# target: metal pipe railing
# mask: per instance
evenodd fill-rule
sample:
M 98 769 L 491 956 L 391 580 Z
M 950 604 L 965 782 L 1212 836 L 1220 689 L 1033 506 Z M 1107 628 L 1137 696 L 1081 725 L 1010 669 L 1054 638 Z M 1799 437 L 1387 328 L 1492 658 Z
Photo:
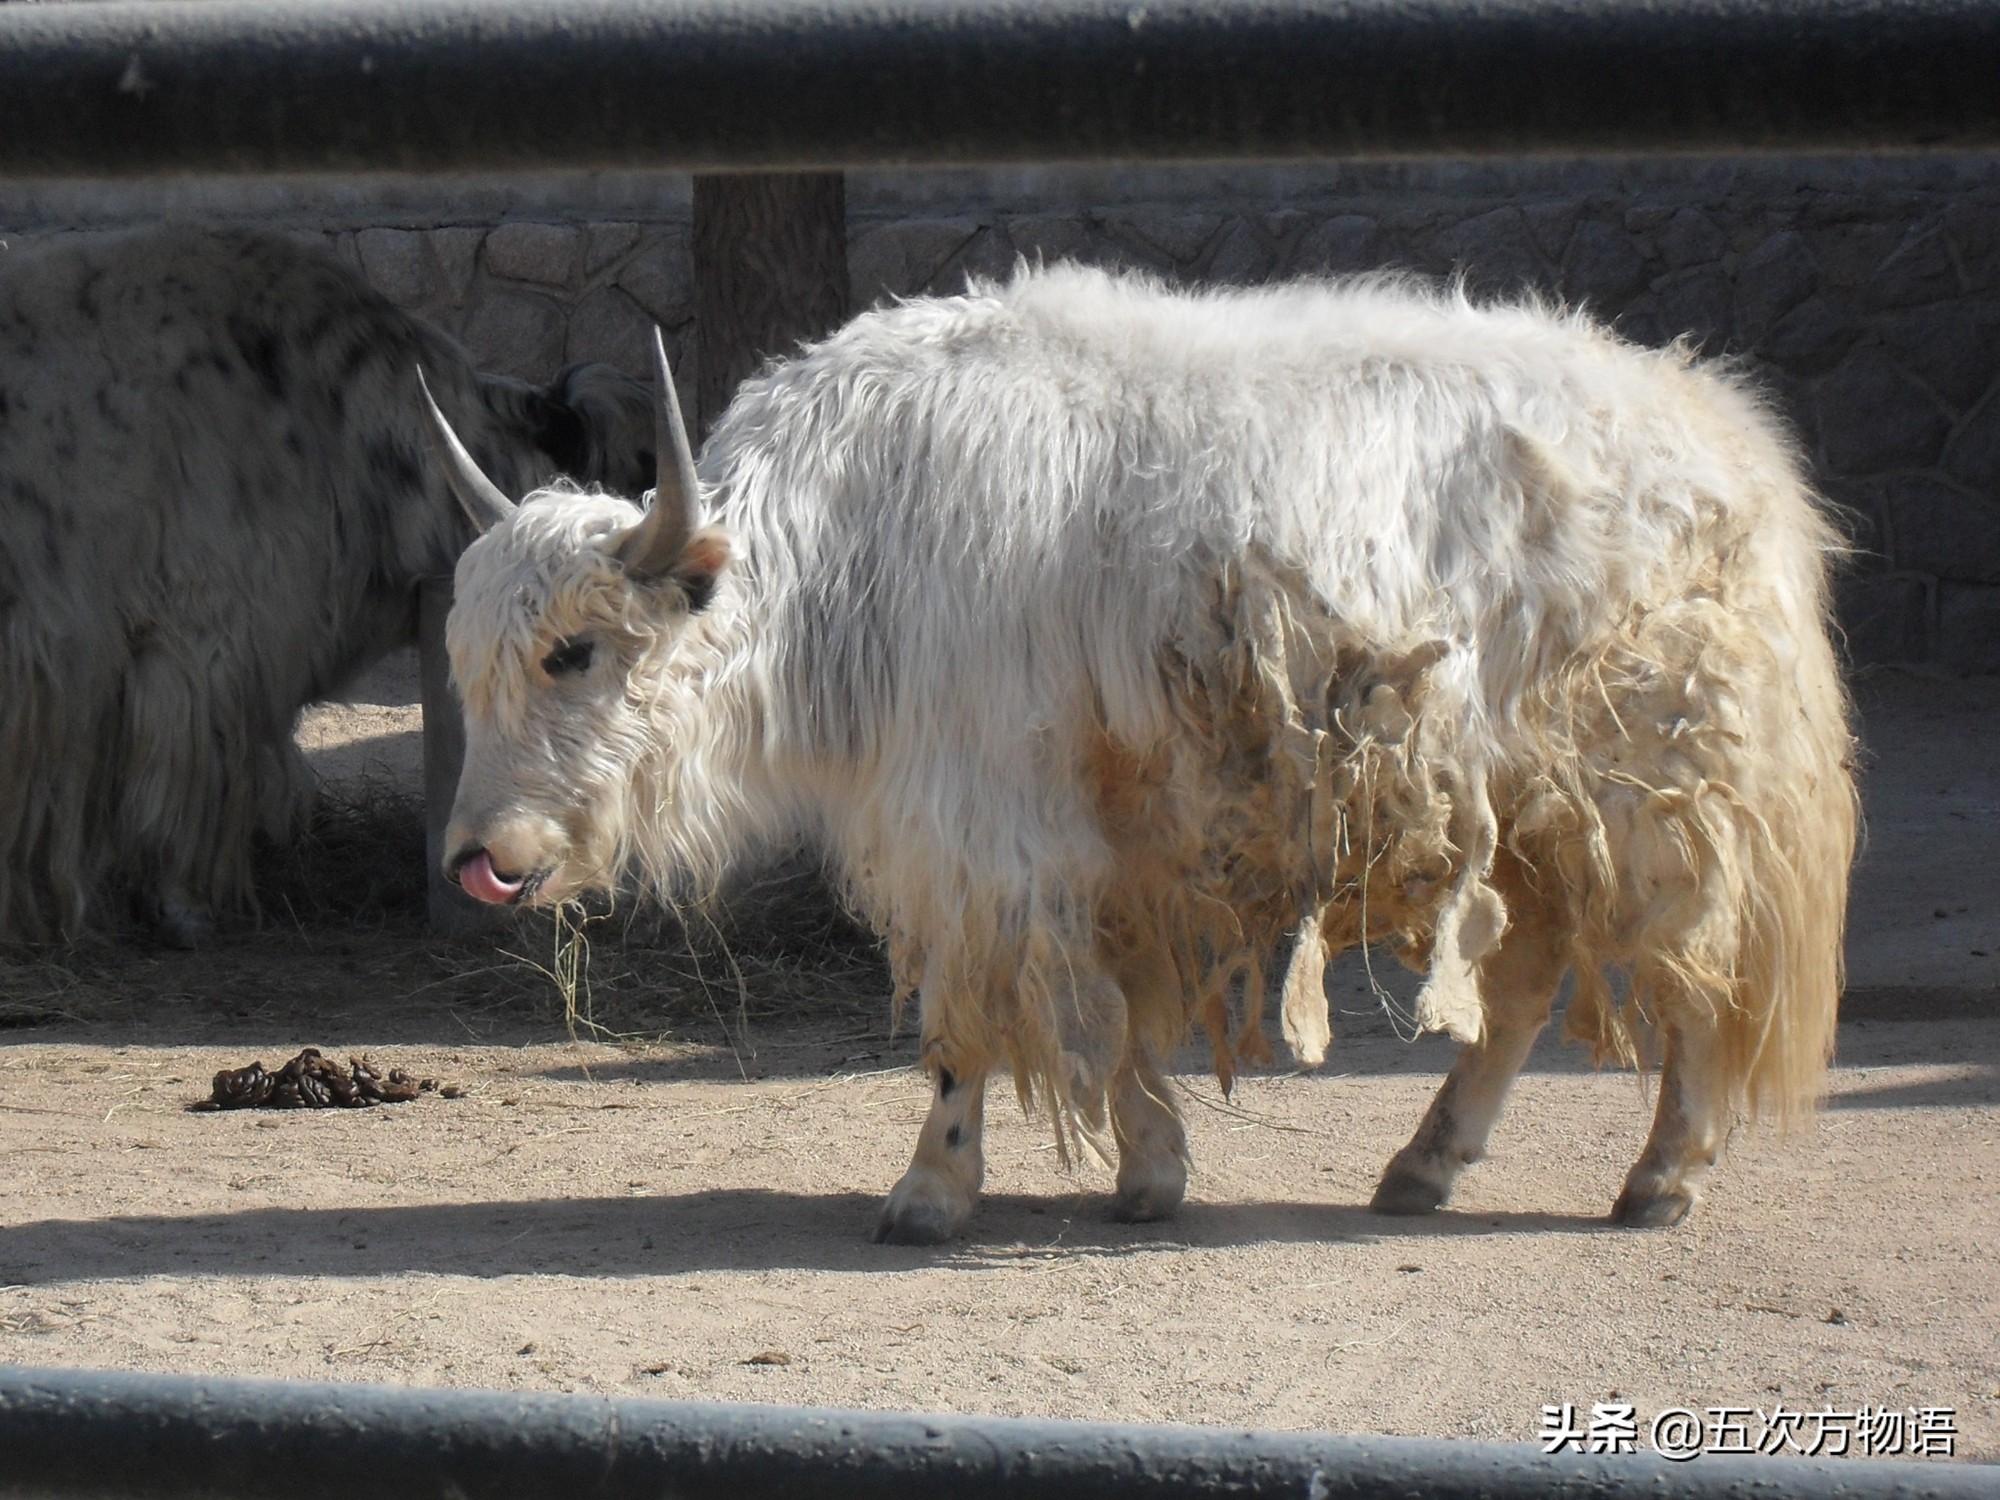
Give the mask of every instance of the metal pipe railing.
M 959 1500 L 1148 1500 L 1152 1497 L 1480 1500 L 1960 1500 L 2000 1494 L 2000 1469 L 1942 1463 L 1706 1457 L 1675 1465 L 1652 1455 L 1543 1455 L 1536 1446 L 904 1414 L 0 1367 L 0 1497 L 46 1500 L 237 1500 L 351 1500 L 358 1494 L 505 1500 L 861 1500 L 865 1497 L 946 1496 Z
M 1392 155 L 1990 147 L 2000 143 L 2000 6 L 1980 0 L 915 0 L 127 0 L 123 3 L 0 6 L 0 176 L 637 167 L 735 168 Z

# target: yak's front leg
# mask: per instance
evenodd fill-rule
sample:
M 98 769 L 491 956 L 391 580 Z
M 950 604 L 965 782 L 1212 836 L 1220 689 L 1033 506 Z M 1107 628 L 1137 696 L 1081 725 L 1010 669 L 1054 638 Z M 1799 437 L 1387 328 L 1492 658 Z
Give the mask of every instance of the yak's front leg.
M 1523 910 L 1479 975 L 1486 1022 L 1483 1041 L 1463 1048 L 1413 1138 L 1387 1165 L 1369 1206 L 1379 1214 L 1417 1214 L 1432 1211 L 1446 1201 L 1462 1168 L 1480 1159 L 1510 1089 L 1538 1035 L 1546 1025 L 1556 992 L 1569 964 L 1567 946 L 1553 925 Z
M 956 1072 L 941 1065 L 934 1069 L 934 1099 L 921 1131 L 912 1163 L 886 1200 L 874 1237 L 876 1241 L 899 1244 L 938 1244 L 954 1236 L 970 1216 L 983 1181 L 983 1110 L 986 1070 Z
M 1186 1192 L 1188 1152 L 1184 1127 L 1171 1093 L 1172 1087 L 1141 1048 L 1130 1048 L 1113 1078 L 1110 1101 L 1111 1119 L 1118 1158 L 1113 1218 L 1125 1222 L 1148 1222 L 1168 1217 L 1178 1208 Z
M 1679 1222 L 1700 1198 L 1707 1175 L 1719 1157 L 1728 1136 L 1734 1113 L 1732 1081 L 1726 1067 L 1726 1048 L 1718 1026 L 1705 1016 L 1668 1020 L 1655 1120 L 1648 1140 L 1611 1211 L 1613 1221 L 1632 1227 L 1665 1227 Z
M 1113 1218 L 1125 1222 L 1149 1222 L 1169 1217 L 1185 1198 L 1189 1147 L 1171 1083 L 1161 1074 L 1145 1038 L 1149 1020 L 1178 1016 L 1183 1006 L 1178 973 L 1168 953 L 1157 944 L 1132 944 L 1107 962 L 1120 992 L 1125 1016 L 1125 1041 L 1109 1092 L 1111 1125 L 1118 1158 Z

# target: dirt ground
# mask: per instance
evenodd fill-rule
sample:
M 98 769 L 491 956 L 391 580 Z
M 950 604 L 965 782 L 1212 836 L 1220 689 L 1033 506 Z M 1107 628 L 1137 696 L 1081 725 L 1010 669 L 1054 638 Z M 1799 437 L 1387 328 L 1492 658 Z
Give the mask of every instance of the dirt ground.
M 1681 1228 L 1635 1234 L 1603 1220 L 1649 1117 L 1644 1085 L 1548 1043 L 1534 1057 L 1492 1147 L 1447 1211 L 1421 1221 L 1377 1219 L 1363 1209 L 1376 1173 L 1414 1126 L 1452 1053 L 1442 1040 L 1400 1041 L 1356 967 L 1335 972 L 1337 1043 L 1324 1071 L 1249 1078 L 1229 1101 L 1191 1066 L 1182 1074 L 1198 1171 L 1182 1215 L 1163 1227 L 1106 1223 L 1107 1169 L 1061 1169 L 1047 1128 L 996 1096 L 989 1118 L 989 1195 L 962 1240 L 933 1251 L 871 1245 L 876 1204 L 904 1166 L 927 1100 L 908 1038 L 891 1038 L 878 966 L 834 937 L 673 953 L 599 935 L 588 1006 L 604 1033 L 573 1041 L 537 930 L 448 945 L 423 934 L 404 878 L 337 912 L 286 885 L 261 927 L 190 955 L 125 942 L 0 968 L 0 1362 L 1509 1439 L 1533 1437 L 1543 1403 L 1758 1408 L 1952 1407 L 1961 1457 L 2000 1459 L 2000 865 L 1988 857 L 2000 801 L 2000 683 L 1891 675 L 1865 682 L 1872 840 L 1857 883 L 1850 1002 L 1828 1109 L 1796 1140 L 1740 1129 L 1705 1205 Z M 188 1113 L 218 1068 L 282 1061 L 307 1044 L 437 1077 L 462 1093 L 365 1111 Z M 365 702 L 315 715 L 303 737 L 333 787 L 410 785 L 417 742 L 406 674 L 388 673 Z M 407 859 L 402 842 L 362 862 Z

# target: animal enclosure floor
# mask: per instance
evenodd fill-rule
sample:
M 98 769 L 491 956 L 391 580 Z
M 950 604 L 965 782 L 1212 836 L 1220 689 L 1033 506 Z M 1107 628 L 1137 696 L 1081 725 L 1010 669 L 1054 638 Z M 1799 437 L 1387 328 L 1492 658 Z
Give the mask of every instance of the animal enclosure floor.
M 1670 1232 L 1616 1231 L 1602 1217 L 1644 1132 L 1639 1085 L 1547 1048 L 1523 1078 L 1490 1160 L 1471 1171 L 1452 1210 L 1424 1220 L 1385 1220 L 1363 1211 L 1374 1173 L 1420 1116 L 1448 1048 L 1366 1035 L 1339 1041 L 1327 1074 L 1248 1079 L 1228 1103 L 1200 1076 L 1185 1077 L 1198 1174 L 1183 1214 L 1166 1226 L 1116 1227 L 1103 1218 L 1108 1172 L 1059 1168 L 1046 1131 L 994 1096 L 987 1198 L 963 1240 L 933 1251 L 869 1244 L 877 1198 L 901 1171 L 926 1101 L 905 1049 L 864 1028 L 809 1026 L 768 1041 L 747 1083 L 712 1048 L 379 1041 L 369 1026 L 289 1020 L 228 1027 L 207 1041 L 24 1040 L 0 1054 L 0 1143 L 9 1175 L 0 1228 L 0 1360 L 16 1363 L 1515 1439 L 1532 1437 L 1543 1402 L 1629 1400 L 1649 1414 L 1667 1406 L 1954 1406 L 1963 1456 L 2000 1459 L 2000 1020 L 1850 1025 L 1830 1106 L 1809 1135 L 1790 1143 L 1741 1130 L 1697 1217 Z M 215 1071 L 307 1040 L 459 1084 L 465 1095 L 355 1111 L 186 1113 Z
M 1363 1208 L 1378 1170 L 1419 1120 L 1452 1048 L 1394 1038 L 1356 966 L 1336 975 L 1336 1045 L 1321 1074 L 1250 1077 L 1229 1102 L 1190 1064 L 1182 1076 L 1198 1172 L 1182 1215 L 1160 1227 L 1106 1223 L 1107 1170 L 1059 1166 L 1045 1124 L 1023 1121 L 997 1084 L 989 1108 L 989 1195 L 962 1240 L 933 1251 L 870 1244 L 877 1203 L 905 1165 L 927 1099 L 908 1037 L 892 1040 L 879 996 L 856 1002 L 853 975 L 785 974 L 790 1012 L 774 1010 L 755 971 L 747 1030 L 727 974 L 686 1004 L 634 1018 L 615 949 L 599 954 L 600 1000 L 629 1043 L 568 1042 L 559 1001 L 515 941 L 449 948 L 394 920 L 348 931 L 309 915 L 195 954 L 107 948 L 8 972 L 0 1074 L 0 1362 L 1513 1439 L 1532 1437 L 1543 1403 L 1630 1401 L 1645 1418 L 1665 1407 L 1955 1407 L 1960 1456 L 2000 1460 L 2000 948 L 1994 846 L 2000 683 L 1865 682 L 1873 839 L 1857 883 L 1852 999 L 1828 1109 L 1796 1140 L 1740 1129 L 1698 1214 L 1667 1232 L 1615 1231 L 1602 1218 L 1643 1136 L 1651 1102 L 1640 1084 L 1546 1041 L 1450 1210 L 1422 1221 L 1375 1218 Z M 218 1069 L 284 1061 L 305 1044 L 456 1083 L 463 1095 L 353 1111 L 186 1113 Z M 311 748 L 411 774 L 414 722 L 394 701 L 316 716 Z

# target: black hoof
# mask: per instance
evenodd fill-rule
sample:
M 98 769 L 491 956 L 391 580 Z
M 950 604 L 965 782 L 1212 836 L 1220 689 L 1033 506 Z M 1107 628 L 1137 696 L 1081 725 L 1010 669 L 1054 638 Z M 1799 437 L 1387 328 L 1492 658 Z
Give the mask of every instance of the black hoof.
M 1380 1181 L 1370 1201 L 1370 1210 L 1381 1215 L 1412 1216 L 1433 1212 L 1446 1200 L 1449 1190 L 1409 1169 L 1392 1164 Z
M 1682 1189 L 1651 1195 L 1638 1195 L 1629 1188 L 1621 1194 L 1612 1207 L 1610 1217 L 1613 1222 L 1628 1228 L 1666 1228 L 1679 1223 L 1687 1214 L 1693 1203 L 1692 1196 Z
M 1111 1203 L 1109 1216 L 1112 1221 L 1123 1223 L 1145 1223 L 1161 1221 L 1171 1217 L 1180 1205 L 1184 1194 L 1180 1191 L 1153 1190 L 1118 1193 Z
M 959 1226 L 953 1217 L 930 1205 L 910 1205 L 898 1212 L 885 1209 L 873 1236 L 874 1243 L 913 1246 L 928 1246 L 944 1243 L 953 1237 Z

